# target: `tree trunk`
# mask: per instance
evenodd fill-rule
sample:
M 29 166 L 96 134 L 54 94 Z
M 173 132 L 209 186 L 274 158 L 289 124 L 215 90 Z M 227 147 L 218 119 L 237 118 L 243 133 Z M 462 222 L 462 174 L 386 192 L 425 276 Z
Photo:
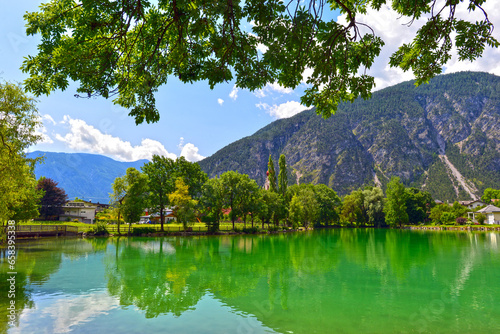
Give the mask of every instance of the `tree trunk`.
M 160 210 L 160 214 L 161 228 L 162 233 L 164 230 L 164 216 L 163 207 L 161 207 Z
M 118 235 L 121 235 L 120 226 L 121 213 L 119 209 L 118 212 L 118 220 L 117 224 L 118 230 Z

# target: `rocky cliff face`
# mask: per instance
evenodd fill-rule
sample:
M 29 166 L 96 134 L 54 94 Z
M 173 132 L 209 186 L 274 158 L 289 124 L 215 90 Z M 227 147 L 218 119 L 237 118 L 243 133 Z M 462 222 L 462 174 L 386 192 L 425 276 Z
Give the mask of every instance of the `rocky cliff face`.
M 260 184 L 264 183 L 269 153 L 277 163 L 280 153 L 286 155 L 289 172 L 298 178 L 290 178 L 290 182 L 326 183 L 340 194 L 346 194 L 353 190 L 367 185 L 386 184 L 392 175 L 399 176 L 406 184 L 429 190 L 435 197 L 443 200 L 466 199 L 480 195 L 485 187 L 500 187 L 500 78 L 490 74 L 465 72 L 437 77 L 428 84 L 416 87 L 410 81 L 374 93 L 370 101 L 359 100 L 352 104 L 343 104 L 335 115 L 328 119 L 317 116 L 313 110 L 305 111 L 291 118 L 276 121 L 252 135 L 227 146 L 199 163 L 210 176 L 218 175 L 228 170 L 236 170 L 253 178 Z M 470 187 L 464 187 L 452 170 L 454 167 Z M 472 194 L 465 188 L 474 189 Z M 445 154 L 449 164 L 443 159 Z

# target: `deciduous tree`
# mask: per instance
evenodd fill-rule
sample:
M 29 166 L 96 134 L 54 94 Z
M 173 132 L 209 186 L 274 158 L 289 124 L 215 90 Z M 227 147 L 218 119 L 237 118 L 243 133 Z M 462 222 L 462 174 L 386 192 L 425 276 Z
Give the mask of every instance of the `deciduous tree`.
M 314 186 L 314 191 L 316 200 L 318 204 L 318 221 L 323 223 L 327 226 L 339 220 L 339 215 L 337 210 L 341 205 L 341 199 L 334 190 L 323 184 L 319 184 Z
M 169 199 L 172 205 L 174 205 L 173 211 L 176 218 L 178 222 L 183 224 L 184 230 L 187 230 L 190 225 L 191 227 L 194 223 L 195 213 L 195 208 L 198 202 L 197 200 L 193 200 L 189 194 L 189 186 L 185 184 L 183 178 L 178 178 L 175 182 L 175 186 L 176 190 L 169 195 Z
M 386 223 L 391 226 L 407 224 L 409 220 L 408 214 L 406 211 L 406 200 L 407 194 L 406 194 L 404 185 L 400 181 L 399 177 L 392 177 L 390 181 L 387 186 L 386 195 L 386 201 L 385 205 L 384 210 L 386 217 Z
M 43 191 L 43 196 L 40 202 L 40 215 L 44 220 L 51 219 L 58 219 L 54 216 L 58 216 L 63 213 L 63 206 L 66 202 L 68 198 L 67 194 L 62 188 L 58 187 L 58 183 L 53 180 L 49 178 L 42 177 L 38 182 L 36 189 L 42 191 Z
M 224 207 L 224 190 L 222 182 L 219 177 L 215 177 L 208 180 L 203 186 L 202 191 L 202 195 L 200 200 L 204 213 L 203 220 L 206 224 L 209 230 L 215 232 L 219 230 L 220 221 L 222 214 L 222 210 Z
M 41 139 L 40 135 L 36 134 L 36 128 L 41 125 L 34 99 L 25 94 L 21 86 L 8 83 L 0 83 L 0 221 L 11 219 L 26 219 L 38 216 L 37 207 L 43 193 L 35 190 L 37 183 L 34 173 L 34 165 L 42 159 L 27 159 L 25 152 L 27 148 Z
M 164 220 L 165 222 L 164 212 L 169 203 L 169 194 L 173 192 L 175 188 L 174 180 L 172 178 L 171 171 L 173 170 L 174 160 L 162 156 L 154 155 L 151 161 L 145 164 L 141 167 L 142 171 L 148 176 L 148 203 L 149 209 L 160 213 L 161 232 L 164 230 Z
M 118 207 L 125 220 L 129 225 L 129 234 L 130 230 L 131 224 L 139 221 L 140 217 L 147 205 L 147 184 L 148 180 L 146 175 L 131 167 L 126 170 L 126 175 L 116 178 L 112 186 L 113 190 L 111 197 L 114 205 Z
M 366 74 L 365 69 L 370 68 L 385 42 L 359 17 L 370 9 L 377 11 L 389 1 L 383 0 L 336 0 L 304 2 L 296 0 L 290 2 L 250 0 L 242 2 L 226 1 L 182 1 L 160 0 L 156 2 L 128 0 L 120 1 L 82 1 L 52 0 L 41 5 L 39 11 L 25 14 L 28 35 L 40 34 L 41 39 L 37 54 L 26 58 L 22 69 L 30 75 L 25 84 L 36 95 L 47 94 L 56 89 L 67 89 L 70 80 L 79 81 L 78 95 L 88 97 L 100 95 L 106 98 L 114 97 L 114 102 L 130 110 L 137 123 L 159 120 L 154 94 L 173 75 L 183 82 L 207 81 L 211 88 L 220 83 L 235 80 L 238 88 L 259 89 L 270 83 L 277 83 L 285 87 L 296 88 L 304 79 L 304 72 L 309 69 L 308 86 L 302 99 L 303 105 L 316 106 L 318 114 L 331 115 L 341 101 L 352 101 L 359 96 L 367 99 L 374 86 L 374 78 Z M 493 26 L 483 8 L 484 0 L 448 1 L 425 0 L 421 1 L 391 1 L 390 6 L 410 22 L 424 17 L 428 21 L 417 32 L 412 42 L 402 45 L 390 60 L 390 65 L 413 71 L 419 84 L 440 73 L 450 58 L 453 46 L 457 47 L 459 60 L 474 60 L 481 56 L 486 46 L 498 47 L 498 41 L 492 36 Z M 456 17 L 455 12 L 461 7 L 482 14 L 482 20 L 471 17 L 470 21 Z M 334 20 L 333 10 L 344 14 L 344 22 Z M 252 21 L 251 29 L 244 28 Z M 399 29 L 405 28 L 395 22 Z

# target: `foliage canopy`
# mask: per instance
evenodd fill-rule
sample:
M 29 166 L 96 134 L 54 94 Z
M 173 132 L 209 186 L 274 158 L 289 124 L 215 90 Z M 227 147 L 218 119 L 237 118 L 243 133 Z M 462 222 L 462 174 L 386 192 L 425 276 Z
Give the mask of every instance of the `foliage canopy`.
M 84 1 L 52 0 L 41 5 L 39 11 L 25 14 L 28 35 L 41 34 L 38 54 L 26 58 L 22 68 L 29 76 L 25 83 L 27 88 L 36 95 L 47 94 L 57 89 L 67 89 L 70 80 L 79 81 L 78 95 L 88 97 L 99 95 L 107 98 L 115 96 L 114 102 L 130 110 L 137 123 L 158 121 L 159 113 L 156 107 L 154 94 L 160 86 L 166 84 L 169 76 L 177 76 L 182 82 L 207 81 L 211 88 L 220 83 L 235 80 L 237 87 L 255 90 L 275 82 L 285 87 L 296 88 L 304 79 L 304 72 L 309 69 L 311 73 L 307 80 L 309 86 L 301 100 L 305 106 L 316 106 L 316 111 L 326 117 L 334 113 L 340 101 L 352 101 L 359 96 L 369 98 L 375 79 L 362 71 L 372 66 L 384 43 L 369 26 L 360 20 L 358 15 L 367 13 L 368 9 L 380 10 L 387 0 L 362 0 L 294 1 L 287 2 L 251 0 L 243 2 L 194 0 L 160 0 L 156 2 L 128 0 L 114 2 L 94 0 Z M 390 65 L 413 71 L 419 84 L 440 73 L 449 58 L 454 43 L 460 59 L 474 60 L 481 56 L 485 46 L 498 47 L 498 41 L 492 36 L 493 26 L 482 6 L 486 0 L 450 1 L 440 4 L 435 0 L 392 1 L 391 6 L 396 12 L 412 21 L 423 17 L 427 18 L 427 23 L 419 29 L 413 41 L 400 47 L 390 59 Z M 455 17 L 457 6 L 467 6 L 468 10 L 482 12 L 482 20 L 471 22 Z M 331 18 L 334 11 L 345 15 L 346 23 L 339 23 Z
M 26 95 L 19 85 L 8 83 L 0 83 L 0 220 L 15 219 L 27 219 L 36 217 L 38 213 L 38 203 L 43 193 L 35 189 L 37 182 L 33 171 L 35 164 L 41 159 L 30 159 L 26 157 L 25 150 L 42 138 L 35 131 L 40 124 L 40 120 L 34 99 Z

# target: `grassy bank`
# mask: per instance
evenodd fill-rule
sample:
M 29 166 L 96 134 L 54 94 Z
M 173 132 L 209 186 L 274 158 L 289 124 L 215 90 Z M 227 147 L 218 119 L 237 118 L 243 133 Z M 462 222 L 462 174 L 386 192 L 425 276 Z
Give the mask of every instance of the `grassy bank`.
M 78 227 L 78 232 L 87 232 L 91 229 L 95 228 L 97 224 L 87 224 L 79 222 L 49 221 L 27 221 L 23 222 L 18 222 L 18 224 L 25 225 L 65 225 Z M 173 232 L 182 232 L 184 229 L 182 224 L 168 223 L 164 224 L 164 231 Z M 130 231 L 134 228 L 151 228 L 157 231 L 161 230 L 161 224 L 131 224 Z M 205 223 L 195 222 L 191 227 L 192 231 L 197 232 L 206 232 L 207 228 Z M 220 225 L 220 231 L 232 231 L 232 222 L 222 222 Z M 111 233 L 118 233 L 118 226 L 115 224 L 106 225 L 107 230 Z M 129 229 L 129 224 L 120 224 L 120 233 L 127 233 Z M 242 223 L 235 223 L 235 227 L 237 230 L 241 230 L 246 226 Z M 247 228 L 251 227 L 251 223 L 246 223 Z M 260 228 L 260 226 L 254 225 Z

